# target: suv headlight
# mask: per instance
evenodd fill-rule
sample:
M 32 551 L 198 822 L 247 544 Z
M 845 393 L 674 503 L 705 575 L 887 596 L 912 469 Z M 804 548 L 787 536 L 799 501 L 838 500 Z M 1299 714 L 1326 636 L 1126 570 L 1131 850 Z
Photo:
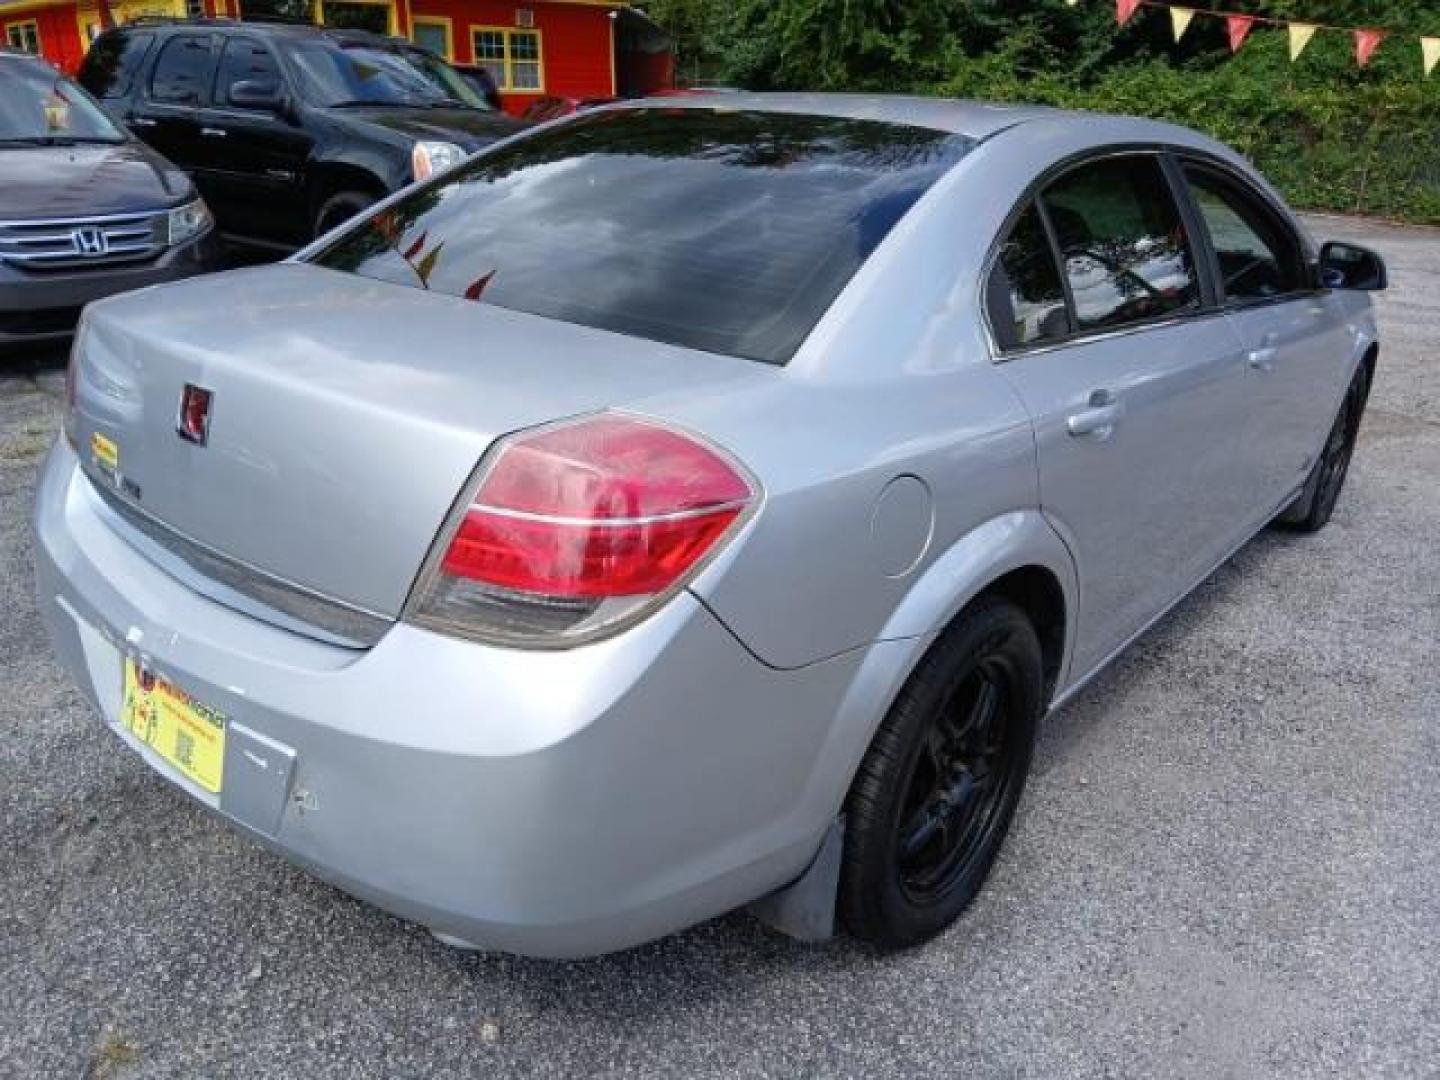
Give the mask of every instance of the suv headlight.
M 209 230 L 213 224 L 213 217 L 203 199 L 197 199 L 192 202 L 170 211 L 168 217 L 168 245 L 174 246 L 189 240 Z
M 418 182 L 426 180 L 437 173 L 461 162 L 467 155 L 463 148 L 453 143 L 434 141 L 420 141 L 415 144 L 412 151 L 412 172 L 414 180 Z

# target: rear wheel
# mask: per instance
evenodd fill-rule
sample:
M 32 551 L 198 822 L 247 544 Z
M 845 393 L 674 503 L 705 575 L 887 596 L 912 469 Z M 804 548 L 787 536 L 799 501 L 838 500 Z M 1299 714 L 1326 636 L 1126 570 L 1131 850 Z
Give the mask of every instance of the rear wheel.
M 841 877 L 840 913 L 845 926 L 857 937 L 890 947 L 913 945 L 934 936 L 952 923 L 976 896 L 1006 836 L 1025 782 L 1042 705 L 1043 677 L 1041 647 L 1030 621 L 1017 606 L 1000 598 L 983 600 L 939 640 L 898 697 L 861 764 L 847 801 L 845 851 Z
M 1368 394 L 1368 373 L 1363 364 L 1357 371 L 1348 389 L 1321 453 L 1300 496 L 1279 518 L 1280 523 L 1303 532 L 1318 532 L 1330 521 L 1347 476 Z
M 357 191 L 342 191 L 327 198 L 321 205 L 316 214 L 313 228 L 315 237 L 319 237 L 373 205 L 378 200 L 368 193 Z

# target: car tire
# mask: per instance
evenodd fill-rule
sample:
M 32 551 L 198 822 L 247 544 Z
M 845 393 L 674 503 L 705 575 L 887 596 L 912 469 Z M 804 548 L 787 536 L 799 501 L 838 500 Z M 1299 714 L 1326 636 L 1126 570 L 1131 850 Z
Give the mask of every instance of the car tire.
M 1348 474 L 1369 392 L 1369 375 L 1366 367 L 1362 364 L 1351 381 L 1323 448 L 1299 497 L 1277 519 L 1278 523 L 1296 531 L 1308 533 L 1318 532 L 1329 523 Z
M 315 216 L 313 231 L 314 236 L 318 238 L 344 222 L 367 209 L 378 201 L 376 197 L 367 193 L 358 191 L 342 191 L 327 198 L 321 205 Z
M 1044 673 L 1040 643 L 1032 623 L 1017 605 L 996 596 L 979 601 L 936 642 L 899 694 L 861 762 L 847 799 L 839 901 L 840 921 L 853 936 L 889 948 L 912 946 L 931 938 L 953 923 L 978 893 L 1000 849 L 1023 791 L 1043 703 Z

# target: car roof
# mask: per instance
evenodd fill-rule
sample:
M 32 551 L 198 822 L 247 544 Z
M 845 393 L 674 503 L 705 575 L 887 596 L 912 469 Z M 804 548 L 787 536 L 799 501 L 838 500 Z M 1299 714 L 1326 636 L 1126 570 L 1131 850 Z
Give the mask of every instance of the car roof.
M 1018 125 L 1041 119 L 1056 120 L 1094 128 L 1097 142 L 1150 141 L 1173 141 L 1193 144 L 1211 141 L 1188 129 L 1138 118 L 1029 105 L 904 95 L 829 93 L 777 93 L 717 92 L 653 98 L 608 107 L 648 107 L 743 110 L 795 113 L 877 121 L 932 129 L 982 140 Z
M 178 32 L 200 28 L 213 31 L 328 39 L 344 41 L 411 45 L 408 40 L 357 29 L 318 26 L 307 22 L 262 19 L 246 20 L 204 17 L 191 18 L 142 17 L 105 32 L 169 31 Z

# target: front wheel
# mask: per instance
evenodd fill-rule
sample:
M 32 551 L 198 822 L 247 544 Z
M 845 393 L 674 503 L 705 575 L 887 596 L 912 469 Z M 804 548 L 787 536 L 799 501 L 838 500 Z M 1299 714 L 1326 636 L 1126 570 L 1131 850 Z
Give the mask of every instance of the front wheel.
M 951 924 L 976 896 L 1003 842 L 1023 790 L 1042 706 L 1043 666 L 1039 640 L 1026 614 L 1010 601 L 984 599 L 939 639 L 897 698 L 859 768 L 846 804 L 846 832 L 839 907 L 842 922 L 853 935 L 891 948 L 927 941 Z
M 331 196 L 324 201 L 317 212 L 313 226 L 313 234 L 317 238 L 367 209 L 377 201 L 375 197 L 367 193 L 356 191 L 342 191 Z
M 1329 433 L 1324 447 L 1300 496 L 1278 519 L 1280 523 L 1302 532 L 1318 532 L 1329 523 L 1347 477 L 1368 395 L 1368 372 L 1362 364 L 1353 378 Z

